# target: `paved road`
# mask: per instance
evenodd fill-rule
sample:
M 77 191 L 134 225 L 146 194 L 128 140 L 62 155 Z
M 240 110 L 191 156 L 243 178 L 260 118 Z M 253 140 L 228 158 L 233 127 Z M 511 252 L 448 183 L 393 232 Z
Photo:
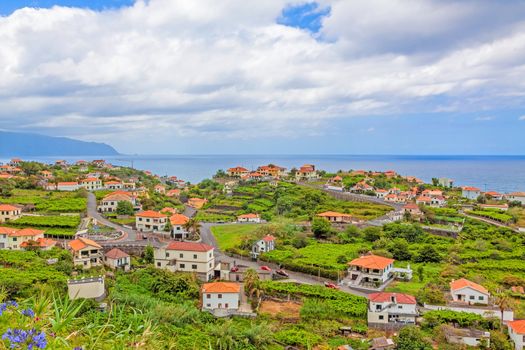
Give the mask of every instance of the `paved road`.
M 100 214 L 97 210 L 97 203 L 95 194 L 89 192 L 88 197 L 87 212 L 88 216 L 96 220 L 100 223 L 104 225 L 115 229 L 116 230 L 125 232 L 128 235 L 121 241 L 135 241 L 137 237 L 137 232 L 132 229 L 126 228 L 120 225 L 114 223 L 108 220 Z
M 274 264 L 262 261 L 254 261 L 248 258 L 234 258 L 224 254 L 219 248 L 216 240 L 211 231 L 211 228 L 215 226 L 224 225 L 225 224 L 207 223 L 201 223 L 201 234 L 202 242 L 215 247 L 215 252 L 216 260 L 219 261 L 228 262 L 251 267 L 256 269 L 257 268 L 264 265 L 268 266 L 274 269 L 278 269 L 278 266 Z M 302 273 L 290 271 L 288 269 L 289 279 L 302 283 L 316 285 L 323 285 L 325 281 L 329 281 L 328 279 Z M 366 297 L 368 293 L 352 289 L 345 286 L 340 286 L 341 290 L 354 295 Z M 241 225 L 249 225 L 247 224 L 238 224 Z
M 512 230 L 516 232 L 520 232 L 520 231 L 516 229 L 504 224 L 497 221 L 482 217 L 468 214 L 463 211 L 461 213 L 467 217 L 477 220 L 500 227 L 506 228 Z

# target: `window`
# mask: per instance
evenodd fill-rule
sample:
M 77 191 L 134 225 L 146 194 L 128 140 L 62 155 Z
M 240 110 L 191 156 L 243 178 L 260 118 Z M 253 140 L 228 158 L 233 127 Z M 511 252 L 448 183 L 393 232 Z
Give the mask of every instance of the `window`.
M 383 320 L 384 318 L 384 316 L 383 315 L 379 315 L 379 318 L 378 316 L 379 320 Z
M 207 294 L 206 297 L 206 298 L 210 299 L 211 298 L 211 294 Z
M 178 256 L 181 258 L 183 258 L 183 254 L 182 253 Z
M 211 307 L 211 304 L 206 304 L 207 307 Z
M 228 308 L 229 304 L 227 303 L 225 303 L 225 308 Z
M 192 267 L 192 269 L 195 269 L 193 270 L 197 269 L 197 265 L 193 264 Z
M 222 299 L 222 294 L 218 294 L 218 299 Z
M 180 264 L 180 268 L 183 269 L 185 268 L 185 264 Z
M 479 301 L 484 300 L 484 296 L 479 296 L 479 298 L 477 299 L 481 300 Z
M 381 310 L 381 305 L 376 305 L 376 310 Z
M 166 252 L 165 256 L 166 254 L 166 258 L 169 258 L 169 252 Z
M 197 254 L 194 254 L 193 257 L 195 259 L 197 259 Z
M 474 300 L 475 298 L 475 296 L 469 296 L 470 301 L 471 300 Z
M 402 309 L 402 305 L 400 305 L 399 304 L 398 309 Z

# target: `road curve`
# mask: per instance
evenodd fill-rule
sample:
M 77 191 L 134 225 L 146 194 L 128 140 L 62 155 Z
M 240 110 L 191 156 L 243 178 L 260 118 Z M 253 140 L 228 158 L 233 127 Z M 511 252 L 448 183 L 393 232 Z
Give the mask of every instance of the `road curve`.
M 88 192 L 87 199 L 88 199 L 87 208 L 87 215 L 102 224 L 113 229 L 125 232 L 128 235 L 121 242 L 128 241 L 135 241 L 137 237 L 137 233 L 132 229 L 126 228 L 118 224 L 114 223 L 110 221 L 100 214 L 97 210 L 97 203 L 95 194 Z

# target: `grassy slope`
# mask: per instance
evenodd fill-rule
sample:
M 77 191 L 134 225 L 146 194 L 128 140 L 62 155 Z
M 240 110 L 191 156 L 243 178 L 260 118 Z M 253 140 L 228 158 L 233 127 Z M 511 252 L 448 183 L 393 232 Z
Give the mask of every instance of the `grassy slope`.
M 212 232 L 217 240 L 220 249 L 225 250 L 239 245 L 244 237 L 252 235 L 258 227 L 262 225 L 250 224 L 251 225 L 243 224 L 234 224 L 232 225 L 225 225 L 212 227 Z

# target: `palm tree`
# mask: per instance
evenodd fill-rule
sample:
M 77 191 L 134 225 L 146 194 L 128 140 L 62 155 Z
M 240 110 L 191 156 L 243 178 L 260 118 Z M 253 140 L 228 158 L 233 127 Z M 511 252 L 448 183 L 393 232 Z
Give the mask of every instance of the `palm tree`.
M 192 234 L 192 236 L 195 236 L 200 235 L 200 225 L 199 221 L 193 218 L 190 219 L 190 220 L 183 225 L 184 229 L 188 232 Z
M 260 299 L 262 295 L 262 288 L 260 279 L 258 274 L 255 270 L 250 268 L 245 272 L 244 277 L 244 288 L 249 298 L 254 298 L 255 302 L 255 309 L 257 309 L 259 305 Z
M 495 303 L 498 307 L 500 311 L 501 318 L 500 327 L 500 331 L 503 331 L 503 321 L 504 311 L 510 307 L 511 301 L 511 300 L 508 294 L 502 293 L 500 293 L 496 296 Z

